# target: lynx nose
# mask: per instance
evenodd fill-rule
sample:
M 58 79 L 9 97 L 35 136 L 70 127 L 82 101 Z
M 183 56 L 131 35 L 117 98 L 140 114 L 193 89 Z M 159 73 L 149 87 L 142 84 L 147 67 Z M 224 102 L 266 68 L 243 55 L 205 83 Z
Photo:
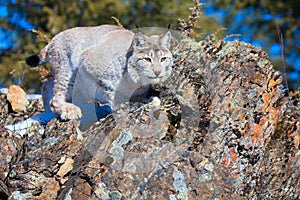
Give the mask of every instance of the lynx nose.
M 161 70 L 159 69 L 155 70 L 153 70 L 153 71 L 156 76 L 160 76 L 159 75 L 161 72 Z

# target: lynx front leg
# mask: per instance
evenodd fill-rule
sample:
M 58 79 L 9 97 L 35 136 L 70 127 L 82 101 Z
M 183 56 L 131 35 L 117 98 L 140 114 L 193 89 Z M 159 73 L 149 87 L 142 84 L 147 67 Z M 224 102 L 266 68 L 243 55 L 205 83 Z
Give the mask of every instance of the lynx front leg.
M 58 98 L 53 98 L 51 102 L 51 110 L 56 114 L 60 115 L 60 118 L 64 120 L 67 120 L 78 119 L 82 117 L 82 113 L 80 108 L 77 106 L 71 103 L 66 102 L 62 100 L 56 99 Z
M 82 113 L 80 108 L 77 106 L 71 103 L 72 99 L 73 80 L 75 75 L 76 75 L 72 70 L 70 65 L 65 63 L 56 63 L 56 65 L 52 65 L 56 67 L 57 67 L 55 71 L 55 79 L 54 86 L 53 97 L 51 101 L 51 109 L 53 112 L 61 117 L 61 119 L 66 120 L 78 119 L 82 117 Z

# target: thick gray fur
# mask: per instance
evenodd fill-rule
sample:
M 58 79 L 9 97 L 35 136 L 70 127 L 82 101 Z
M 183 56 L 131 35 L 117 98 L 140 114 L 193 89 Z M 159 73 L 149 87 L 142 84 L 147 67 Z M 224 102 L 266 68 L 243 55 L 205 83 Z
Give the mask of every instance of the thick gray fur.
M 44 85 L 43 96 L 45 111 L 51 110 L 63 119 L 77 119 L 82 117 L 82 113 L 86 114 L 90 113 L 84 111 L 84 106 L 94 101 L 100 102 L 103 104 L 108 104 L 113 107 L 121 103 L 128 101 L 133 98 L 145 96 L 151 84 L 159 83 L 164 81 L 171 75 L 173 60 L 170 48 L 172 34 L 168 31 L 161 35 L 146 36 L 139 32 L 134 33 L 119 26 L 111 25 L 103 25 L 96 27 L 78 27 L 64 31 L 55 36 L 39 53 L 26 59 L 27 64 L 34 66 L 50 63 L 54 70 L 54 78 Z

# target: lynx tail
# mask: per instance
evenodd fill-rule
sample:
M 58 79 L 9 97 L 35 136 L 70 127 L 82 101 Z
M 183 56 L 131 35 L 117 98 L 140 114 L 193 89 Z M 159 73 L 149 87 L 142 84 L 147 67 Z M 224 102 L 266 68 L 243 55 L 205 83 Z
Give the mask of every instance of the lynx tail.
M 40 60 L 39 56 L 37 54 L 35 55 L 30 56 L 25 59 L 27 65 L 31 66 L 29 67 L 34 67 L 39 66 Z

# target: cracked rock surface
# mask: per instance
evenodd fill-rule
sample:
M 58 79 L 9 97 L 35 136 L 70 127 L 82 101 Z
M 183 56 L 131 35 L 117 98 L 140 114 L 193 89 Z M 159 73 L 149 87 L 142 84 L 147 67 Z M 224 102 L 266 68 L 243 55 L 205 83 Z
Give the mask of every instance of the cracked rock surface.
M 226 42 L 212 38 L 208 38 L 199 42 L 185 39 L 174 53 L 174 66 L 172 75 L 164 84 L 153 86 L 153 92 L 158 95 L 161 101 L 161 106 L 148 104 L 122 104 L 111 114 L 95 123 L 86 132 L 81 132 L 78 128 L 79 121 L 69 121 L 65 122 L 54 119 L 45 126 L 33 124 L 22 138 L 3 128 L 7 124 L 11 124 L 28 118 L 42 111 L 38 100 L 30 101 L 25 111 L 17 113 L 10 109 L 10 104 L 5 94 L 1 94 L 0 159 L 0 189 L 2 197 L 12 199 L 175 199 L 300 199 L 300 145 L 300 103 L 299 90 L 292 93 L 288 97 L 284 94 L 281 82 L 281 74 L 273 69 L 266 53 L 258 48 L 242 42 Z

